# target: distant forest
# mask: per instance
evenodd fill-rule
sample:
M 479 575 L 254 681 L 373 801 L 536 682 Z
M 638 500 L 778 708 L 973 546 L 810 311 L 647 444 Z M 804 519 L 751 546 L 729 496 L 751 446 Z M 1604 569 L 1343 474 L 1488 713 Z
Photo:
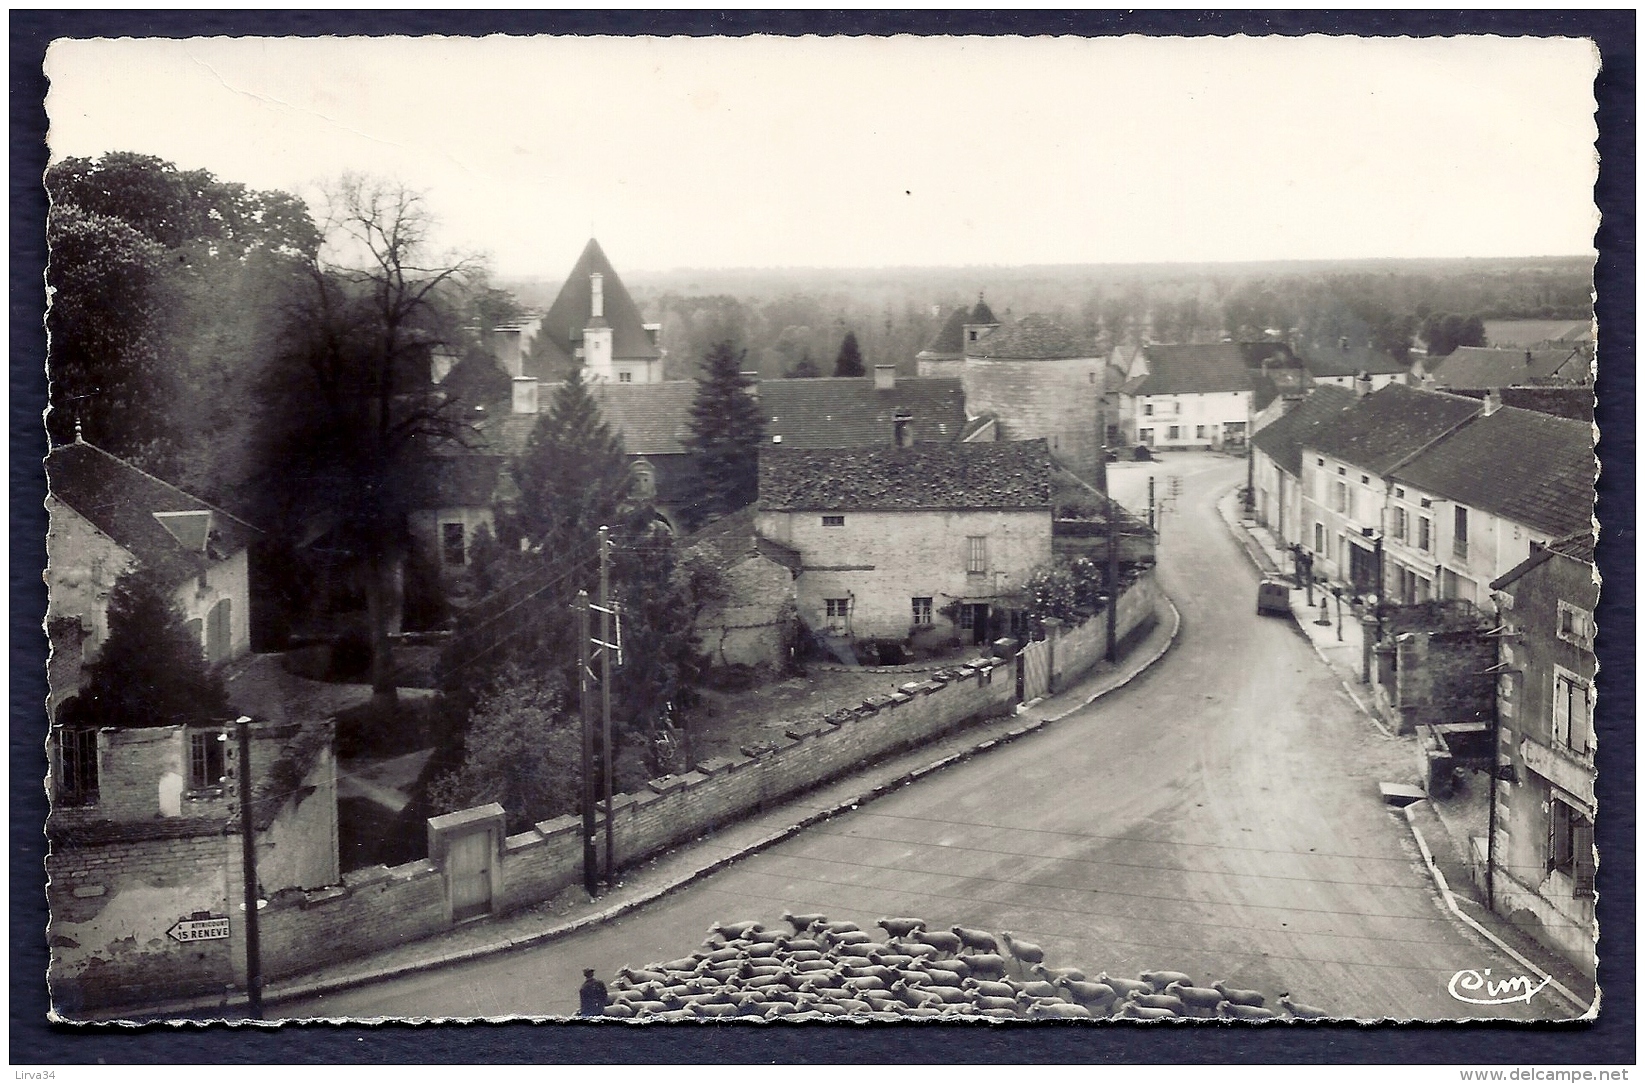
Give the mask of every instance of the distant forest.
M 746 353 L 745 367 L 771 379 L 797 371 L 807 359 L 819 374 L 830 376 L 846 332 L 854 332 L 867 365 L 895 364 L 904 376 L 915 372 L 914 359 L 955 307 L 974 304 L 980 292 L 1002 320 L 1043 312 L 1093 340 L 1121 342 L 1147 336 L 1159 342 L 1254 338 L 1274 330 L 1304 346 L 1350 340 L 1400 356 L 1423 345 L 1423 327 L 1442 314 L 1489 319 L 1587 320 L 1591 317 L 1592 259 L 1581 257 L 1513 259 L 1320 261 L 1235 264 L 1091 265 L 949 268 L 692 270 L 620 273 L 648 320 L 662 322 L 668 379 L 692 378 L 711 344 L 727 340 Z M 500 278 L 497 282 L 527 308 L 545 310 L 561 286 L 556 280 Z

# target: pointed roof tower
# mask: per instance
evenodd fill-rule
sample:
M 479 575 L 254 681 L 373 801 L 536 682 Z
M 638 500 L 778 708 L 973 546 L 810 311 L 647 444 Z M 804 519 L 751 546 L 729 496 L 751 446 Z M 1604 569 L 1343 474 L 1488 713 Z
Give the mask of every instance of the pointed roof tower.
M 964 328 L 968 320 L 968 310 L 962 306 L 955 309 L 922 351 L 917 355 L 917 359 L 934 360 L 945 360 L 958 359 L 963 355 L 964 343 Z
M 609 326 L 612 330 L 612 356 L 614 360 L 637 359 L 652 360 L 662 356 L 645 327 L 639 309 L 596 240 L 591 237 L 543 321 L 541 334 L 569 356 L 582 345 L 584 327 Z M 600 275 L 601 313 L 595 316 L 594 275 Z
M 980 291 L 978 300 L 971 313 L 968 323 L 977 325 L 990 324 L 997 325 L 999 321 L 985 301 L 982 293 Z

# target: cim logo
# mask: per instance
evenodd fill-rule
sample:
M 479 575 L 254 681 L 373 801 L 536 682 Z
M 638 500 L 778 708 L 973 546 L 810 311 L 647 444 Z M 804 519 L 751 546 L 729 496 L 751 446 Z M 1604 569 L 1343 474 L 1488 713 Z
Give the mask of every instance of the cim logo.
M 1500 1005 L 1523 1001 L 1528 1004 L 1534 995 L 1553 980 L 1547 976 L 1533 987 L 1531 978 L 1521 975 L 1501 980 L 1490 978 L 1492 971 L 1488 968 L 1482 972 L 1471 969 L 1460 970 L 1453 975 L 1448 985 L 1448 992 L 1456 1000 L 1475 1005 Z

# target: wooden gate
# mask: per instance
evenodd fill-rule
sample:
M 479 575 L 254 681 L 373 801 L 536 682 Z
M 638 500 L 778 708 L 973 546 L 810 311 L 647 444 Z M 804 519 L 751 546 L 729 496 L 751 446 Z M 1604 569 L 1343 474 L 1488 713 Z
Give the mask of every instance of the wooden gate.
M 492 834 L 488 829 L 452 838 L 447 860 L 447 872 L 450 887 L 453 920 L 457 922 L 490 913 L 492 900 L 491 885 L 491 867 L 494 849 Z
M 1023 681 L 1022 700 L 1026 702 L 1045 695 L 1049 691 L 1051 672 L 1051 644 L 1049 640 L 1030 641 L 1022 650 Z

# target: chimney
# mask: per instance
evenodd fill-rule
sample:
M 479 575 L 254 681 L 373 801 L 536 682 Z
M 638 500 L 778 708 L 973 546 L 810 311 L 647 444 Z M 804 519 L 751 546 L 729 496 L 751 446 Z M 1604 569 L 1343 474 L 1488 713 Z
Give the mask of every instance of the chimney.
M 895 364 L 876 364 L 874 368 L 874 386 L 876 390 L 889 390 L 895 387 L 896 368 Z
M 907 448 L 912 446 L 914 442 L 913 425 L 913 416 L 911 412 L 900 408 L 893 417 L 895 445 L 900 448 Z
M 534 377 L 517 376 L 512 379 L 512 413 L 517 414 L 539 414 L 538 380 Z
M 1502 402 L 1499 390 L 1495 388 L 1487 389 L 1484 399 L 1483 416 L 1490 416 L 1502 407 Z
M 1372 389 L 1372 382 L 1371 378 L 1367 372 L 1362 371 L 1356 374 L 1354 381 L 1354 392 L 1357 397 L 1362 397 L 1369 393 Z
M 591 318 L 603 318 L 603 274 L 595 272 L 590 274 L 591 294 Z
M 1339 344 L 1341 352 L 1347 353 L 1350 347 L 1349 338 L 1346 336 L 1342 336 L 1339 340 Z

